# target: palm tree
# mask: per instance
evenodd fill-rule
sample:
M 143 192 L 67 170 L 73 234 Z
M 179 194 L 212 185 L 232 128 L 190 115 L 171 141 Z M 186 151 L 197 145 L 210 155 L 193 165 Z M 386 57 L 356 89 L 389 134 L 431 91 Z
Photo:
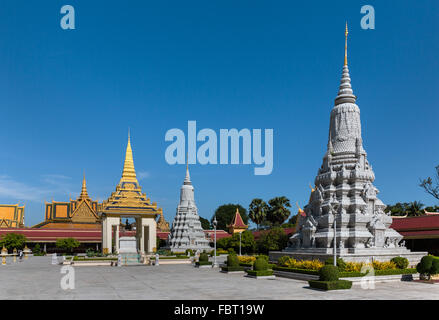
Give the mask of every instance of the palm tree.
M 419 201 L 414 201 L 412 202 L 411 202 L 407 209 L 407 212 L 408 216 L 419 216 L 423 214 L 422 210 L 424 206 L 424 204 Z
M 291 213 L 291 211 L 287 208 L 291 207 L 289 199 L 283 196 L 281 197 L 277 197 L 270 200 L 269 201 L 269 208 L 267 214 L 267 220 L 271 222 L 273 226 L 274 225 L 281 225 L 283 224 L 285 220 L 287 220 Z
M 253 199 L 250 205 L 249 206 L 249 217 L 253 222 L 257 224 L 257 230 L 259 230 L 259 225 L 264 221 L 265 221 L 268 209 L 268 205 L 261 199 L 257 198 L 258 199 Z

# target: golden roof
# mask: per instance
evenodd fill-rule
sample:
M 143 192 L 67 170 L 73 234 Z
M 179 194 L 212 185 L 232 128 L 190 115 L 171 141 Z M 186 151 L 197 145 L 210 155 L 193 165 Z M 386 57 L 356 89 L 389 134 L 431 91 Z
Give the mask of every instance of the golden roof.
M 122 176 L 119 183 L 116 187 L 116 191 L 113 192 L 107 200 L 102 203 L 101 211 L 106 214 L 110 214 L 113 213 L 118 215 L 123 214 L 127 214 L 152 215 L 157 216 L 162 210 L 161 208 L 157 208 L 157 204 L 150 201 L 142 191 L 140 186 L 137 180 L 134 166 L 132 148 L 131 149 L 130 135 L 128 139 Z

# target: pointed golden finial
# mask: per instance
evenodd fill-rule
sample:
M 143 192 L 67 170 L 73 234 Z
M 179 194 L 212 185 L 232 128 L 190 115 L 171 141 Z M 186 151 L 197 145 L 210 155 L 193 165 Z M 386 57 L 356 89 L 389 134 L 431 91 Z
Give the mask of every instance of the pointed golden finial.
M 345 38 L 345 51 L 344 64 L 346 67 L 348 63 L 347 60 L 347 47 L 348 31 L 348 24 L 346 20 Z
M 89 198 L 86 185 L 85 171 L 84 170 L 83 175 L 82 188 L 81 193 L 79 198 L 81 199 L 85 199 Z
M 134 182 L 138 183 L 134 166 L 132 150 L 130 140 L 130 132 L 128 132 L 128 141 L 126 151 L 124 164 L 122 176 L 120 182 L 120 183 L 125 182 Z

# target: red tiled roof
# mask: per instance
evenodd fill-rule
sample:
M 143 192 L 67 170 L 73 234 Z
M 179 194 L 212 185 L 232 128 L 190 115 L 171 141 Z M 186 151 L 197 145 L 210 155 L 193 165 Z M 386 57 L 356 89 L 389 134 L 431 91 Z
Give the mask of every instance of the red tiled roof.
M 413 217 L 399 218 L 393 219 L 392 226 L 390 227 L 394 229 L 406 238 L 426 238 L 439 237 L 439 215 L 427 215 L 423 216 Z

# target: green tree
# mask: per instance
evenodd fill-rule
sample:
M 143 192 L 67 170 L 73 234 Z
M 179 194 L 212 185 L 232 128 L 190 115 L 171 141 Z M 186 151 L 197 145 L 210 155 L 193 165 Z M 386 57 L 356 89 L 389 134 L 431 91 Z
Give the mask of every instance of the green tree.
M 258 252 L 261 253 L 268 254 L 269 251 L 279 251 L 285 249 L 288 243 L 288 236 L 285 232 L 283 228 L 276 227 L 266 231 L 261 232 L 260 238 L 257 240 L 257 244 Z
M 1 238 L 0 243 L 0 247 L 5 247 L 9 250 L 7 251 L 12 251 L 14 248 L 19 249 L 23 249 L 26 243 L 27 239 L 24 235 L 20 234 L 12 233 L 8 233 Z
M 285 220 L 287 220 L 291 213 L 291 211 L 287 208 L 291 207 L 289 199 L 283 196 L 281 197 L 277 197 L 270 200 L 269 201 L 269 207 L 266 220 L 270 222 L 272 226 L 279 226 L 283 224 Z
M 258 199 L 253 199 L 249 206 L 249 217 L 257 226 L 258 231 L 259 229 L 259 225 L 264 221 L 265 221 L 268 209 L 268 205 L 261 199 L 257 198 Z
M 64 238 L 60 239 L 57 239 L 56 242 L 56 247 L 64 250 L 67 252 L 73 253 L 73 250 L 78 247 L 80 246 L 80 242 L 73 238 Z
M 254 253 L 256 249 L 256 243 L 252 232 L 247 230 L 241 233 L 241 252 L 245 254 L 252 253 Z M 235 233 L 232 237 L 228 238 L 228 242 L 227 243 L 228 247 L 226 248 L 233 248 L 235 252 L 239 252 L 239 248 L 240 240 L 239 233 Z
M 210 230 L 212 229 L 209 220 L 202 217 L 200 217 L 201 227 L 202 225 L 203 230 Z
M 391 212 L 389 213 L 393 216 L 404 216 L 408 214 L 408 209 L 410 205 L 410 203 L 399 203 L 399 202 L 394 205 L 388 205 L 385 210 L 385 212 Z
M 420 184 L 419 186 L 423 188 L 427 193 L 431 195 L 438 200 L 439 200 L 439 166 L 435 166 L 436 171 L 436 175 L 433 182 L 433 178 L 429 177 L 425 179 L 420 179 Z
M 216 209 L 215 214 L 217 221 L 217 229 L 220 230 L 227 230 L 227 225 L 231 224 L 235 215 L 236 211 L 237 207 L 239 211 L 243 221 L 245 224 L 249 224 L 248 223 L 249 218 L 247 214 L 247 210 L 240 205 L 238 204 L 226 204 L 220 206 Z M 214 216 L 212 217 L 211 222 L 212 224 Z
M 412 201 L 407 209 L 407 212 L 408 216 L 420 216 L 424 214 L 423 210 L 424 204 L 419 201 Z

